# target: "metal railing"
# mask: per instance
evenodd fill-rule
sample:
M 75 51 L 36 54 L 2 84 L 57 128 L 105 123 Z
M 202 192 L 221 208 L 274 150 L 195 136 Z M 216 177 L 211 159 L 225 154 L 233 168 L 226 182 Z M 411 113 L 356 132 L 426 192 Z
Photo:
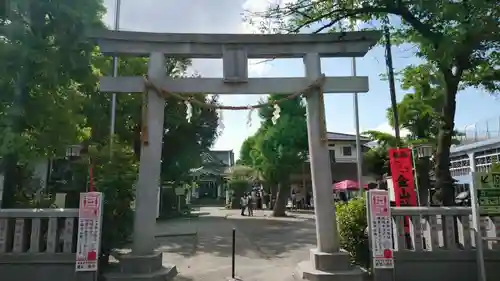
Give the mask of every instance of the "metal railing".
M 500 116 L 488 118 L 466 126 L 462 128 L 457 128 L 457 131 L 461 132 L 464 135 L 457 138 L 460 140 L 460 145 L 464 145 L 485 140 L 496 138 L 500 138 Z

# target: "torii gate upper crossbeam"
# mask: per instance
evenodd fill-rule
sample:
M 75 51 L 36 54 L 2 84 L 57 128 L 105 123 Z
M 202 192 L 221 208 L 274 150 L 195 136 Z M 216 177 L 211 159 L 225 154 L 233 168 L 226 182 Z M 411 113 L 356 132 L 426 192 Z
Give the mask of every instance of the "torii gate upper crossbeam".
M 316 53 L 323 57 L 363 57 L 369 49 L 377 43 L 381 36 L 379 31 L 346 32 L 317 34 L 202 34 L 156 33 L 125 31 L 96 30 L 89 33 L 89 37 L 95 39 L 99 45 L 102 53 L 109 54 L 139 55 L 146 56 L 154 52 L 163 53 L 168 57 L 191 58 L 223 58 L 224 47 L 240 47 L 246 50 L 248 58 L 302 58 L 307 53 Z
M 171 92 L 180 93 L 205 93 L 228 94 L 266 94 L 270 93 L 279 94 L 291 94 L 299 92 L 311 83 L 305 78 L 293 78 L 289 77 L 271 78 L 249 78 L 247 83 L 239 83 L 235 84 L 229 83 L 224 83 L 221 78 L 172 78 L 168 77 L 158 81 L 154 81 L 157 86 Z M 326 77 L 323 86 L 324 93 L 361 93 L 368 92 L 369 88 L 368 83 L 368 77 Z M 101 77 L 100 82 L 100 92 L 106 92 L 125 93 L 144 92 L 144 77 L 135 77 Z

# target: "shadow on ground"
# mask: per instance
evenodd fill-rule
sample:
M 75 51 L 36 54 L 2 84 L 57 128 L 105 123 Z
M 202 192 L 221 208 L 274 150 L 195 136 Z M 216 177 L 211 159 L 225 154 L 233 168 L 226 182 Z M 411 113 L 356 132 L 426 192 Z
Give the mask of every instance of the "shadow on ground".
M 178 275 L 172 280 L 175 281 L 194 281 L 194 278 L 189 277 L 180 275 Z
M 194 222 L 197 227 L 197 234 L 192 236 L 170 237 L 165 237 L 157 238 L 158 250 L 168 253 L 174 253 L 187 258 L 197 254 L 204 253 L 212 255 L 216 257 L 230 257 L 232 254 L 232 229 L 236 229 L 235 244 L 235 254 L 242 257 L 272 259 L 288 257 L 294 252 L 300 251 L 305 253 L 316 244 L 315 231 L 313 222 L 305 219 L 301 220 L 297 219 L 282 220 L 278 220 L 262 217 L 243 218 L 239 217 L 226 217 L 208 216 L 200 215 Z
M 313 221 L 296 219 L 286 220 L 278 220 L 266 218 L 254 218 L 250 219 L 228 218 L 236 226 L 237 230 L 246 236 L 254 246 L 268 258 L 280 258 L 289 256 L 290 252 L 299 251 L 309 251 L 310 248 L 314 247 L 316 243 L 315 226 Z
M 174 253 L 182 256 L 187 258 L 192 256 L 196 254 L 196 247 L 197 235 L 190 235 L 188 236 L 162 237 L 156 238 L 157 250 L 166 253 Z

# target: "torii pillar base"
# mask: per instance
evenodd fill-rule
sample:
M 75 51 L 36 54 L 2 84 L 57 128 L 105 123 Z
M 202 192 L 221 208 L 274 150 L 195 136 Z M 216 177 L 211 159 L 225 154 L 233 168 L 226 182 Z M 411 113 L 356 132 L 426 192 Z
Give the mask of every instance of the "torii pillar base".
M 109 272 L 104 274 L 107 281 L 164 281 L 173 280 L 178 273 L 175 265 L 164 265 L 162 262 L 162 252 L 154 252 L 153 254 L 147 255 L 134 255 L 134 253 L 122 255 L 116 257 L 120 263 L 118 270 Z
M 294 279 L 297 280 L 322 281 L 362 281 L 367 277 L 367 272 L 359 267 L 351 265 L 350 261 L 350 257 L 348 253 L 343 251 L 335 253 L 327 253 L 319 252 L 315 249 L 311 250 L 310 260 L 300 262 L 297 266 L 294 273 Z

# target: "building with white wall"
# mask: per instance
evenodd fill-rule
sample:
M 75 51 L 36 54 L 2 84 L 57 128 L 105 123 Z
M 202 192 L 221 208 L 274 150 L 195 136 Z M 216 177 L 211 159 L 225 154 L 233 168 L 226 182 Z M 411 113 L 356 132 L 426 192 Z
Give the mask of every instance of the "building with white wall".
M 357 162 L 356 135 L 334 132 L 329 132 L 327 133 L 330 158 L 330 166 L 332 174 L 332 184 L 340 181 L 349 180 L 357 181 Z M 292 182 L 299 185 L 309 187 L 311 186 L 310 169 L 309 163 L 307 162 L 302 165 L 302 173 L 292 175 Z M 371 141 L 369 138 L 361 136 L 362 152 L 370 151 L 370 147 L 366 145 Z M 363 169 L 363 183 L 367 183 L 371 182 L 375 179 L 369 175 L 365 169 Z
M 490 170 L 492 164 L 500 161 L 500 138 L 493 138 L 457 146 L 452 147 L 450 151 L 450 171 L 452 176 L 457 182 L 460 189 L 456 192 L 468 190 L 469 186 L 472 182 L 471 172 L 486 172 Z

